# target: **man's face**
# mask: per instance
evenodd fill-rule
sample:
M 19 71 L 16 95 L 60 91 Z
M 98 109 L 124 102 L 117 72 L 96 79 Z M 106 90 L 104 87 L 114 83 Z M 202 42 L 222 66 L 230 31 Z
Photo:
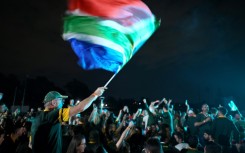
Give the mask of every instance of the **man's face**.
M 79 144 L 76 148 L 77 152 L 82 153 L 83 153 L 86 147 L 86 140 L 84 139 L 82 139 L 80 145 Z
M 64 102 L 62 98 L 57 98 L 56 100 L 57 104 L 57 108 L 60 109 L 64 106 L 63 105 Z
M 209 135 L 206 133 L 205 132 L 203 136 L 205 140 L 208 140 L 209 139 Z
M 209 110 L 209 106 L 207 104 L 203 104 L 205 105 L 202 105 L 202 111 L 208 112 Z
M 74 99 L 71 99 L 70 101 L 70 105 L 74 105 Z
M 26 128 L 22 127 L 18 129 L 17 129 L 16 133 L 18 136 L 22 136 L 24 134 L 25 130 L 25 129 Z
M 153 132 L 156 131 L 156 126 L 155 125 L 151 125 L 151 129 Z
M 240 115 L 239 114 L 235 114 L 235 119 L 240 120 Z

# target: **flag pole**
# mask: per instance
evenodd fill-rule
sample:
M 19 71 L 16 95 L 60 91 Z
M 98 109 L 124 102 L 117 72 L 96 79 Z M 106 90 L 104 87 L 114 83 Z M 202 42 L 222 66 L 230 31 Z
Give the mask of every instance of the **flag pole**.
M 116 72 L 107 82 L 104 86 L 105 87 L 109 86 L 108 85 L 117 74 Z
M 114 72 L 114 74 L 107 82 L 104 86 L 105 87 L 109 86 L 108 85 L 112 80 L 119 72 L 122 68 L 119 68 L 115 74 Z

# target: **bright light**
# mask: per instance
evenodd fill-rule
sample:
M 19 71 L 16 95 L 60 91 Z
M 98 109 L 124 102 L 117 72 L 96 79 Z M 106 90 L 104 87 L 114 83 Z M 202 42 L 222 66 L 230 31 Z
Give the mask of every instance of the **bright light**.
M 76 105 L 80 103 L 80 101 L 78 99 L 76 102 Z

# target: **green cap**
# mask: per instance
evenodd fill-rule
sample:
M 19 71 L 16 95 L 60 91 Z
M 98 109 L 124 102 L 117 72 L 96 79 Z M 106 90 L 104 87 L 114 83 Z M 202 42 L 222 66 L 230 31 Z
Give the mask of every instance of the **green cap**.
M 47 93 L 45 97 L 43 102 L 46 103 L 58 98 L 64 98 L 62 99 L 67 98 L 69 97 L 65 95 L 61 95 L 59 92 L 55 91 L 51 91 Z

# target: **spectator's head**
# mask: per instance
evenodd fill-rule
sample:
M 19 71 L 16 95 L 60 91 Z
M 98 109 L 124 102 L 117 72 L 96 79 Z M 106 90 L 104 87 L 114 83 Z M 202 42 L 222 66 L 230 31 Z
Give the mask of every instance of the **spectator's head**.
M 47 93 L 43 101 L 45 105 L 45 107 L 53 108 L 57 108 L 59 109 L 63 107 L 63 99 L 68 98 L 68 96 L 62 95 L 58 92 L 56 91 L 51 91 Z
M 213 141 L 214 139 L 214 134 L 210 131 L 212 130 L 206 130 L 205 129 L 204 134 L 203 136 L 206 141 Z
M 191 148 L 197 148 L 197 147 L 199 143 L 198 137 L 196 136 L 190 136 L 188 139 L 188 143 Z
M 146 142 L 144 147 L 145 151 L 145 153 L 163 153 L 163 150 L 159 139 L 155 138 L 149 138 Z
M 79 134 L 80 135 L 74 135 L 71 141 L 70 142 L 69 147 L 68 145 L 67 153 L 83 153 L 86 147 L 86 140 L 84 136 Z
M 219 107 L 218 110 L 218 115 L 221 115 L 226 116 L 227 112 L 228 112 L 226 108 L 224 107 Z
M 193 110 L 191 109 L 189 109 L 188 112 L 188 116 L 194 116 L 195 114 Z
M 0 101 L 2 99 L 3 95 L 4 94 L 0 92 Z
M 42 109 L 43 108 L 39 107 L 37 109 L 38 112 L 42 111 Z
M 184 141 L 184 137 L 182 133 L 178 132 L 177 131 L 174 135 L 174 137 L 177 143 L 182 143 Z
M 113 134 L 116 130 L 116 124 L 112 123 L 109 125 L 109 132 L 113 132 Z
M 0 105 L 0 112 L 4 113 L 4 112 L 8 111 L 8 107 L 3 103 L 1 104 Z
M 211 114 L 214 114 L 212 115 L 217 116 L 218 112 L 218 110 L 214 107 L 213 106 L 210 110 Z
M 30 112 L 34 112 L 35 111 L 33 107 L 32 109 L 31 107 Z
M 234 116 L 235 119 L 237 120 L 241 120 L 241 114 L 237 112 L 236 112 Z
M 202 107 L 202 112 L 208 112 L 209 111 L 209 107 L 208 104 L 203 104 Z
M 74 104 L 74 99 L 70 99 L 69 104 L 71 106 L 75 105 Z
M 204 153 L 222 153 L 222 148 L 219 144 L 215 143 L 210 143 L 204 147 Z
M 155 124 L 151 124 L 150 127 L 150 129 L 152 132 L 156 132 L 158 130 L 156 125 Z
M 100 143 L 100 139 L 98 138 L 100 138 L 99 133 L 97 130 L 91 130 L 89 133 L 89 138 L 87 139 L 89 139 L 88 143 L 91 144 L 99 144 Z

